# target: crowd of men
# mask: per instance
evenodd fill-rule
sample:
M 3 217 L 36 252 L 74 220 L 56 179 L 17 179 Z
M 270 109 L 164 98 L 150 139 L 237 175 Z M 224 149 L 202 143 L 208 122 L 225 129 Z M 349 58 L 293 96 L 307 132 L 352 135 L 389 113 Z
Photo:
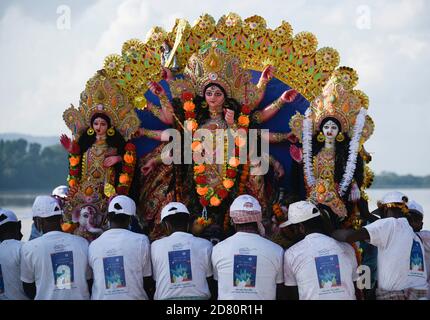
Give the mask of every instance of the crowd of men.
M 263 300 L 286 299 L 317 300 L 354 300 L 359 299 L 404 300 L 429 299 L 429 285 L 430 231 L 422 231 L 424 210 L 417 202 L 408 200 L 401 192 L 388 192 L 381 201 L 379 209 L 372 213 L 365 212 L 366 222 L 362 228 L 333 230 L 327 227 L 327 212 L 309 201 L 294 202 L 288 207 L 288 220 L 280 225 L 282 235 L 294 243 L 286 249 L 266 238 L 262 218 L 261 206 L 255 198 L 249 195 L 241 195 L 233 201 L 229 213 L 236 233 L 215 245 L 190 233 L 190 213 L 184 204 L 173 201 L 162 209 L 161 220 L 168 236 L 150 243 L 148 236 L 130 231 L 131 222 L 136 213 L 136 206 L 133 200 L 125 196 L 116 196 L 111 200 L 108 210 L 109 229 L 90 244 L 84 238 L 61 231 L 62 209 L 58 197 L 40 195 L 35 199 L 32 210 L 35 227 L 40 234 L 30 241 L 22 242 L 21 223 L 12 211 L 0 208 L 0 299 L 84 300 L 88 299 L 169 300 Z M 362 269 L 360 263 L 368 266 Z M 375 263 L 369 263 L 374 257 Z

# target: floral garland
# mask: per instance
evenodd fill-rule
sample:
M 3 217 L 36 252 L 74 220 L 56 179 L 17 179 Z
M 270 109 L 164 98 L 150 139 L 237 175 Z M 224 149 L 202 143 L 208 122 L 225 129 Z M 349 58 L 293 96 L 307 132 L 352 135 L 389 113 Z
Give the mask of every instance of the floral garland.
M 311 114 L 310 108 L 305 113 L 305 118 L 303 121 L 303 150 L 304 168 L 307 186 L 314 186 L 316 182 L 315 178 L 313 174 L 312 157 L 312 122 L 310 118 Z
M 235 143 L 236 147 L 233 156 L 224 165 L 222 187 L 217 190 L 215 190 L 208 185 L 208 180 L 205 174 L 206 170 L 206 164 L 194 164 L 194 178 L 196 185 L 196 191 L 200 198 L 200 203 L 203 207 L 210 206 L 216 207 L 221 205 L 222 201 L 227 197 L 236 183 L 238 168 L 240 164 L 239 156 L 240 152 L 240 148 L 246 147 L 246 141 L 241 137 L 235 137 Z M 196 120 L 195 107 L 196 107 L 193 101 L 193 95 L 189 92 L 184 92 L 181 96 L 183 102 L 183 108 L 185 112 L 186 126 L 188 130 L 193 132 L 198 129 L 198 124 Z M 251 110 L 249 106 L 243 105 L 238 118 L 238 129 L 243 129 L 247 132 L 250 121 L 249 116 Z M 191 147 L 193 151 L 199 151 L 202 147 L 202 143 L 200 139 L 193 139 Z M 228 144 L 225 144 L 225 149 L 227 148 Z
M 72 148 L 71 151 L 68 156 L 69 166 L 69 174 L 67 178 L 67 181 L 70 188 L 76 187 L 79 179 L 80 173 L 80 167 L 79 165 L 81 161 L 80 148 L 77 142 L 73 140 L 72 144 Z
M 359 149 L 360 145 L 360 141 L 364 125 L 367 112 L 366 109 L 362 108 L 357 116 L 355 124 L 353 130 L 353 136 L 350 142 L 349 155 L 346 168 L 345 167 L 345 172 L 340 183 L 339 193 L 342 197 L 344 195 L 353 178 L 354 173 L 356 168 L 357 156 Z
M 353 135 L 349 147 L 349 154 L 346 167 L 340 184 L 339 191 L 340 196 L 343 196 L 351 182 L 356 168 L 357 155 L 359 150 L 361 136 L 365 121 L 366 111 L 363 107 L 357 117 L 353 130 Z M 311 113 L 309 108 L 305 114 L 305 118 L 303 121 L 303 150 L 304 168 L 306 180 L 309 186 L 314 186 L 316 180 L 313 173 L 312 158 L 312 123 L 310 117 Z
M 134 144 L 129 141 L 125 146 L 125 152 L 122 158 L 123 162 L 121 175 L 120 173 L 119 178 L 119 183 L 116 189 L 118 195 L 127 195 L 128 193 L 133 179 L 137 156 L 136 158 L 136 148 Z

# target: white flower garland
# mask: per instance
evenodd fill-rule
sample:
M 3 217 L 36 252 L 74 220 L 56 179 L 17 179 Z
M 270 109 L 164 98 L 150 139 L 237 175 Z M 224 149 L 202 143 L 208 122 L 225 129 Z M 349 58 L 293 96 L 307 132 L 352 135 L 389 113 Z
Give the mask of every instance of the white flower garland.
M 346 168 L 340 184 L 339 194 L 342 196 L 344 195 L 353 178 L 356 167 L 357 155 L 359 149 L 362 132 L 365 122 L 367 111 L 362 107 L 356 119 L 353 131 L 353 136 L 350 143 L 349 150 L 349 154 Z
M 345 171 L 341 181 L 339 190 L 340 196 L 343 196 L 351 182 L 353 178 L 356 167 L 357 156 L 362 132 L 365 122 L 367 112 L 363 107 L 356 118 L 356 122 L 353 129 L 353 136 L 350 142 L 349 149 L 349 154 Z M 312 122 L 310 118 L 311 112 L 310 107 L 305 113 L 305 118 L 303 121 L 303 146 L 304 168 L 306 179 L 308 186 L 313 186 L 317 183 L 313 173 L 312 154 Z
M 304 165 L 304 169 L 306 180 L 308 186 L 314 186 L 316 182 L 313 172 L 312 157 L 312 122 L 310 118 L 311 114 L 311 110 L 312 109 L 308 108 L 305 113 L 305 117 L 303 121 L 303 149 Z

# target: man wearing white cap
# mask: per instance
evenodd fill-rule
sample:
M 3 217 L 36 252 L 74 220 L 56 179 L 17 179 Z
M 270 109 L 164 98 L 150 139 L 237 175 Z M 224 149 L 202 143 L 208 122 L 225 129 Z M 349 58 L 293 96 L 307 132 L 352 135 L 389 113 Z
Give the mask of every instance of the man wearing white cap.
M 42 236 L 26 243 L 22 246 L 21 255 L 21 276 L 26 294 L 31 298 L 38 300 L 80 300 L 89 299 L 88 285 L 87 280 L 91 280 L 91 271 L 88 264 L 88 242 L 83 238 L 63 232 L 61 231 L 62 211 L 59 204 L 56 199 L 50 196 L 38 196 L 35 200 L 32 209 L 33 217 L 38 217 L 37 224 L 38 229 L 42 232 Z
M 89 245 L 89 264 L 93 271 L 94 277 L 92 292 L 92 300 L 148 300 L 148 294 L 151 274 L 150 244 L 147 236 L 129 231 L 131 217 L 136 215 L 136 206 L 134 201 L 126 196 L 120 195 L 113 198 L 110 203 L 108 209 L 108 217 L 110 225 L 110 229 L 106 231 Z
M 427 267 L 425 263 L 422 240 L 414 233 L 406 218 L 408 214 L 407 197 L 403 194 L 399 192 L 390 192 L 385 195 L 381 201 L 381 219 L 374 222 L 358 230 L 336 230 L 332 235 L 336 240 L 349 242 L 362 241 L 367 241 L 378 248 L 377 267 L 377 271 L 378 287 L 376 291 L 376 298 L 379 300 L 408 300 L 425 299 L 428 291 L 427 276 Z
M 277 296 L 277 291 L 283 289 L 283 249 L 278 245 L 264 238 L 264 228 L 261 222 L 262 218 L 261 206 L 255 198 L 249 195 L 241 195 L 234 200 L 230 208 L 230 216 L 237 232 L 232 236 L 219 243 L 214 247 L 212 255 L 212 263 L 214 270 L 214 279 L 218 281 L 218 300 L 275 300 Z
M 209 286 L 211 281 L 212 273 L 211 259 L 212 245 L 208 240 L 196 237 L 189 233 L 189 212 L 185 205 L 179 202 L 171 202 L 162 209 L 161 216 L 161 221 L 169 236 L 163 238 L 153 242 L 151 246 L 151 256 L 153 268 L 153 277 L 156 282 L 156 289 L 154 300 L 163 300 L 167 299 L 176 300 L 182 299 L 191 300 L 206 300 L 210 298 L 211 294 Z
M 422 230 L 423 225 L 424 211 L 423 207 L 419 203 L 414 200 L 409 200 L 408 204 L 409 211 L 409 215 L 408 219 L 410 224 L 413 229 L 417 234 L 423 243 L 425 255 L 425 260 L 427 268 L 427 275 L 429 286 L 430 287 L 430 230 Z M 430 299 L 430 289 L 428 295 L 428 299 Z
M 28 299 L 24 292 L 20 278 L 20 252 L 22 244 L 21 222 L 12 211 L 3 209 L 0 208 L 0 288 L 0 300 L 26 300 Z
M 58 202 L 61 208 L 63 208 L 65 199 L 67 195 L 68 191 L 68 187 L 64 185 L 60 185 L 53 189 L 52 193 L 51 194 Z M 37 230 L 36 226 L 38 217 L 33 218 L 34 222 L 32 224 L 30 238 L 29 236 L 29 240 L 32 240 L 41 236 L 42 234 Z
M 356 300 L 354 282 L 357 278 L 357 263 L 355 253 L 351 245 L 339 242 L 325 235 L 323 229 L 323 222 L 319 209 L 309 201 L 299 201 L 290 205 L 288 211 L 288 220 L 279 226 L 283 228 L 289 228 L 299 241 L 286 250 L 284 257 L 284 283 L 289 288 L 288 292 L 298 292 L 300 300 Z

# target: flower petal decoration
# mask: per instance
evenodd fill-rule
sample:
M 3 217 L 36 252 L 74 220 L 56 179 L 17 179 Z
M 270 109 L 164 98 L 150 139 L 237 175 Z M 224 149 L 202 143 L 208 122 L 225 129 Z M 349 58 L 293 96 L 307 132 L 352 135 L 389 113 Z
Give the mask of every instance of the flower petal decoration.
M 293 41 L 293 45 L 294 49 L 299 55 L 306 56 L 313 54 L 316 51 L 318 44 L 317 38 L 312 33 L 308 32 L 300 32 L 294 37 Z

